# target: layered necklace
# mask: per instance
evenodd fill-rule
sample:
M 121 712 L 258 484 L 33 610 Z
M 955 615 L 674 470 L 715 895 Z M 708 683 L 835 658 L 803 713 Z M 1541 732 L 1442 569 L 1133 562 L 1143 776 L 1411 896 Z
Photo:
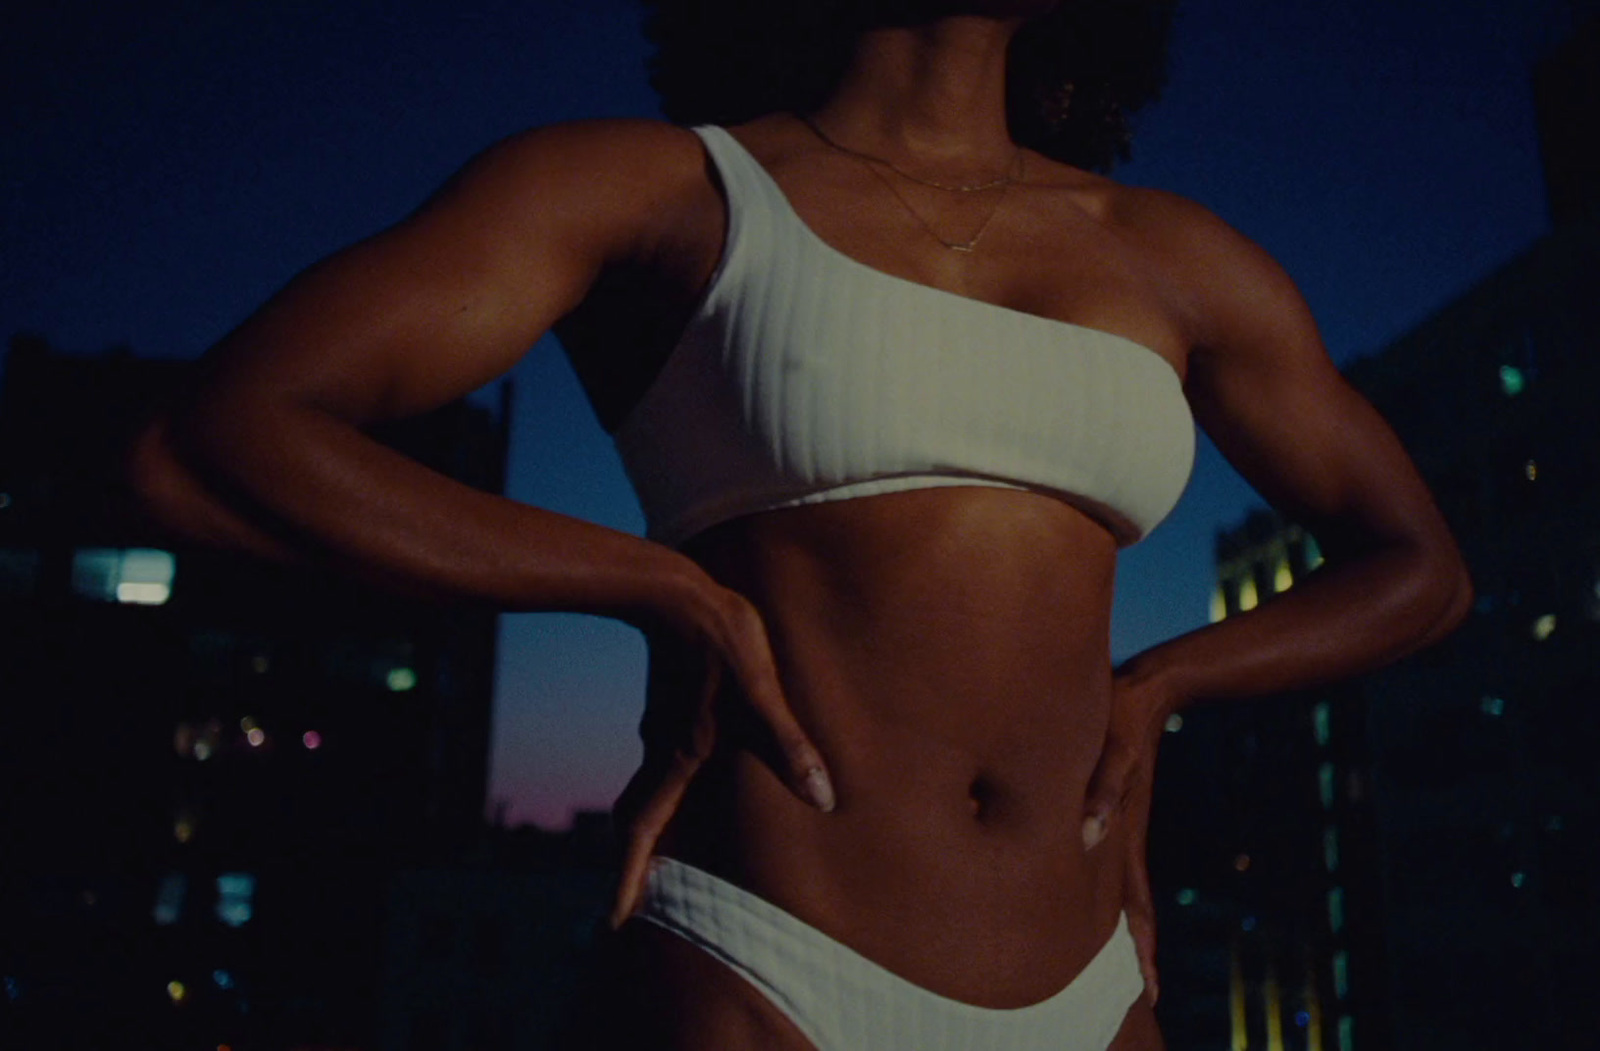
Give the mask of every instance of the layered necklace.
M 1024 151 L 1018 146 L 1003 175 L 987 181 L 968 185 L 950 184 L 927 179 L 906 171 L 887 159 L 849 148 L 837 142 L 824 132 L 808 117 L 801 117 L 805 124 L 824 144 L 841 153 L 857 159 L 880 180 L 911 216 L 927 233 L 949 250 L 971 254 L 993 222 L 1010 187 L 1022 179 L 1024 164 Z M 996 191 L 995 203 L 975 233 L 965 241 L 951 241 L 940 235 L 919 211 L 913 207 L 885 172 L 885 168 L 909 181 L 942 191 L 961 194 Z

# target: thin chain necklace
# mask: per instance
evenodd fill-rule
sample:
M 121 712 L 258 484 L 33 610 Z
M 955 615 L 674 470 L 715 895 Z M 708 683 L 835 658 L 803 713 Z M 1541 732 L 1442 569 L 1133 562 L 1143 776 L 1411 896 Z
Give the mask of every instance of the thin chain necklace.
M 987 183 L 961 186 L 944 184 L 921 178 L 903 170 L 888 160 L 845 147 L 829 137 L 808 118 L 802 117 L 803 122 L 829 147 L 857 159 L 878 178 L 911 216 L 927 233 L 947 249 L 967 254 L 972 253 L 995 219 L 1011 185 L 1021 179 L 1024 168 L 1024 152 L 1018 147 L 1004 175 Z M 910 203 L 878 165 L 886 167 L 910 181 L 948 192 L 967 193 L 998 189 L 994 206 L 972 237 L 964 241 L 951 241 L 940 235 Z

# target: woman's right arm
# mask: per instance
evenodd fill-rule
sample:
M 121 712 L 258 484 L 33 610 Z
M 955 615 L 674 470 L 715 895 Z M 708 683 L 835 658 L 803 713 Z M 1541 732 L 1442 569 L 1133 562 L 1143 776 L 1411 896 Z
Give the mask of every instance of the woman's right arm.
M 393 591 L 512 609 L 601 614 L 675 636 L 705 651 L 737 681 L 746 700 L 771 727 L 788 760 L 787 781 L 805 797 L 823 763 L 784 701 L 761 617 L 744 597 L 717 584 L 691 559 L 658 543 L 470 488 L 393 451 L 361 431 L 368 424 L 417 415 L 456 399 L 505 373 L 555 322 L 578 306 L 607 267 L 670 266 L 686 225 L 720 220 L 722 205 L 704 177 L 704 154 L 692 134 L 643 120 L 558 125 L 510 139 L 476 159 L 413 217 L 308 269 L 206 355 L 192 397 L 144 431 L 133 452 L 129 476 L 153 515 L 184 536 L 281 560 L 328 564 Z M 627 898 L 637 891 L 648 850 L 704 756 L 693 745 L 652 754 L 653 771 L 635 785 Z
M 331 561 L 379 586 L 447 599 L 487 602 L 500 608 L 583 611 L 645 622 L 699 598 L 704 589 L 698 567 L 677 553 L 634 537 L 471 489 L 384 447 L 362 433 L 367 424 L 412 416 L 449 402 L 505 373 L 554 322 L 577 306 L 605 267 L 652 258 L 673 233 L 667 218 L 682 213 L 694 181 L 700 162 L 699 148 L 678 129 L 644 122 L 597 122 L 551 127 L 511 139 L 482 155 L 409 219 L 308 269 L 213 349 L 201 364 L 198 386 L 184 405 L 151 426 L 139 441 L 132 476 L 154 516 L 186 536 L 284 560 Z

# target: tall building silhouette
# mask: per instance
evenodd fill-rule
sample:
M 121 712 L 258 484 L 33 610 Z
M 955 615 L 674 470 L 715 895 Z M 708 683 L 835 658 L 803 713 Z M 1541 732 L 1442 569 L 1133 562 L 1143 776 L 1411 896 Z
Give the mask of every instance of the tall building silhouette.
M 392 872 L 457 850 L 483 825 L 497 620 L 495 611 L 403 600 L 317 573 L 284 569 L 225 553 L 176 546 L 139 513 L 121 478 L 121 457 L 137 424 L 176 394 L 191 366 L 113 353 L 95 358 L 59 354 L 35 337 L 13 340 L 0 405 L 0 771 L 8 803 L 0 812 L 0 969 L 6 984 L 0 1026 L 19 1040 L 4 1046 L 113 1046 L 138 1032 L 142 1047 L 373 1046 L 380 977 L 383 906 Z M 509 421 L 504 398 L 497 414 L 462 402 L 373 432 L 378 439 L 465 483 L 496 493 L 503 489 Z
M 1591 21 L 1537 69 L 1536 90 L 1554 229 L 1385 350 L 1352 364 L 1346 376 L 1389 420 L 1426 479 L 1464 552 L 1477 592 L 1476 609 L 1452 638 L 1396 666 L 1330 690 L 1190 713 L 1165 746 L 1152 843 L 1170 845 L 1154 858 L 1166 955 L 1170 1047 L 1301 1049 L 1592 1047 L 1591 999 L 1600 968 L 1600 431 L 1600 182 L 1592 140 L 1600 112 L 1600 21 Z M 1219 538 L 1216 618 L 1246 610 L 1298 581 L 1315 564 L 1314 539 L 1262 512 Z M 1259 872 L 1262 852 L 1278 860 L 1270 879 L 1253 882 L 1207 842 L 1218 834 Z

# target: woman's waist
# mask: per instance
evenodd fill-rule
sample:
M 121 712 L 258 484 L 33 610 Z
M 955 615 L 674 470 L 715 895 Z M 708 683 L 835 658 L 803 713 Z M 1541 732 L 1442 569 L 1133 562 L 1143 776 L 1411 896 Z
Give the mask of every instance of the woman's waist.
M 944 696 L 939 720 L 885 719 L 880 711 L 836 697 L 810 706 L 805 719 L 828 764 L 839 802 L 833 813 L 823 814 L 796 798 L 757 749 L 728 738 L 694 782 L 660 850 L 743 886 L 911 980 L 957 999 L 994 998 L 1033 1002 L 1067 981 L 1098 945 L 1121 905 L 1120 855 L 1084 851 L 1081 836 L 1084 791 L 1103 737 L 1105 716 L 1101 690 L 1076 690 L 1077 700 L 1008 697 L 1001 705 L 1018 727 L 1010 735 L 993 725 L 993 712 L 972 715 L 983 728 L 966 741 L 948 735 L 956 703 Z

